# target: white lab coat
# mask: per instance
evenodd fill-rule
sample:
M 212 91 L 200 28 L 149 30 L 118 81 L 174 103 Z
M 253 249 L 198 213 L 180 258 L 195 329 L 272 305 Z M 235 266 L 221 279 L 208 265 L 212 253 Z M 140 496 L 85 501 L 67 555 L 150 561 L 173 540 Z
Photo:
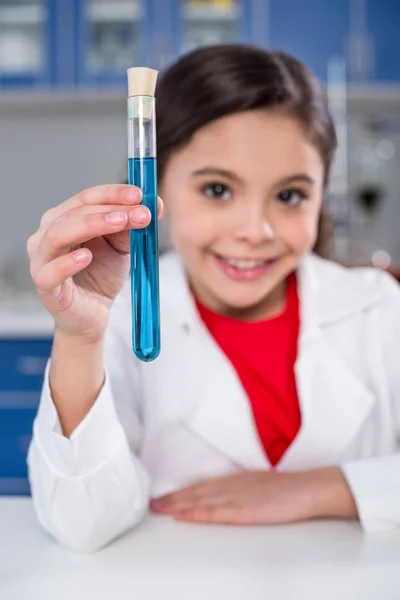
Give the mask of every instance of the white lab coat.
M 127 285 L 113 307 L 106 343 L 106 382 L 93 408 L 69 439 L 62 436 L 46 378 L 28 459 L 34 504 L 41 524 L 59 541 L 76 550 L 89 551 L 102 546 L 141 520 L 147 509 L 149 496 L 163 494 L 203 479 L 246 470 L 270 469 L 270 465 L 258 438 L 249 402 L 234 369 L 212 338 L 199 318 L 187 285 L 182 265 L 175 253 L 161 259 L 160 272 L 162 327 L 162 352 L 157 360 L 148 364 L 140 363 L 131 352 L 130 293 Z M 297 362 L 295 369 L 302 420 L 301 430 L 276 468 L 282 472 L 340 464 L 354 495 L 365 530 L 400 528 L 400 462 L 399 443 L 400 421 L 400 286 L 385 273 L 372 269 L 348 270 L 312 255 L 304 259 L 298 271 L 301 325 Z

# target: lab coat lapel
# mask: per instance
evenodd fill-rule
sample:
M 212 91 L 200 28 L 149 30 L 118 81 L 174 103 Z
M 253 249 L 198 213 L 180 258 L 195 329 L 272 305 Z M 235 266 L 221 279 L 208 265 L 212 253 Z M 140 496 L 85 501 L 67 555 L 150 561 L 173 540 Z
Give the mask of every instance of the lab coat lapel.
M 257 470 L 268 468 L 269 464 L 259 439 L 254 421 L 251 407 L 246 394 L 234 369 L 199 318 L 187 283 L 182 264 L 176 254 L 165 258 L 169 263 L 166 272 L 166 283 L 169 290 L 171 281 L 175 281 L 173 298 L 169 299 L 171 306 L 165 304 L 169 300 L 164 298 L 164 308 L 171 314 L 172 310 L 178 319 L 182 338 L 178 345 L 182 349 L 181 366 L 183 379 L 186 383 L 181 413 L 181 420 L 183 424 L 213 447 L 228 457 L 240 468 Z
M 323 285 L 333 285 L 329 278 L 324 279 L 323 264 L 315 257 L 306 258 L 298 271 L 301 314 L 301 331 L 299 340 L 298 357 L 295 369 L 298 394 L 301 409 L 302 421 L 300 431 L 278 465 L 278 470 L 295 470 L 331 464 L 338 464 L 346 448 L 351 444 L 374 405 L 375 399 L 372 393 L 347 366 L 326 335 L 326 327 L 334 326 L 334 322 L 346 317 L 345 310 L 359 310 L 351 302 L 351 290 L 346 301 L 335 303 L 336 297 L 335 290 L 320 290 Z M 323 307 L 321 303 L 321 296 L 324 295 Z
M 193 353 L 187 364 L 189 369 L 194 368 L 191 392 L 191 403 L 192 409 L 185 417 L 185 423 L 192 431 L 229 458 L 240 468 L 250 470 L 267 469 L 269 465 L 257 433 L 250 403 L 233 367 L 224 355 L 202 323 L 196 323 L 197 331 L 193 335 Z

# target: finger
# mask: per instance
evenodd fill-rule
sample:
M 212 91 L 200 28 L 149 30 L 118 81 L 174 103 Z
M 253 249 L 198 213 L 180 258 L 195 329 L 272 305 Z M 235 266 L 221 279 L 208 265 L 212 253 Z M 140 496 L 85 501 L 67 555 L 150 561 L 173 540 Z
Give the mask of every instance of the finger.
M 43 236 L 38 249 L 38 253 L 42 262 L 49 262 L 67 251 L 72 247 L 86 242 L 92 239 L 121 231 L 127 228 L 132 229 L 137 229 L 145 227 L 149 223 L 151 216 L 147 208 L 142 206 L 138 206 L 130 210 L 129 215 L 123 211 L 117 211 L 88 214 L 59 219 L 50 226 Z
M 40 242 L 41 236 L 37 230 L 36 232 L 29 237 L 26 244 L 26 248 L 29 258 L 32 258 Z
M 105 205 L 83 205 L 75 206 L 71 208 L 67 211 L 63 213 L 55 220 L 69 216 L 95 213 L 116 211 L 123 210 L 128 212 L 133 208 L 130 206 L 124 206 L 107 204 Z M 157 209 L 159 218 L 162 218 L 164 210 L 164 204 L 161 198 L 158 197 Z
M 218 488 L 226 481 L 226 477 L 220 477 L 216 478 L 213 478 L 197 483 L 192 484 L 186 487 L 157 498 L 157 501 L 167 502 L 183 498 L 197 496 L 208 495 Z
M 60 257 L 50 262 L 43 265 L 35 274 L 34 281 L 37 291 L 40 296 L 49 296 L 53 300 L 57 299 L 59 295 L 61 285 L 70 277 L 75 275 L 87 267 L 92 262 L 92 253 L 87 248 L 80 248 L 66 255 Z
M 251 522 L 245 512 L 239 507 L 232 504 L 226 504 L 216 507 L 201 507 L 190 510 L 184 510 L 173 515 L 174 519 L 181 522 L 210 523 L 232 525 L 230 524 L 241 525 L 249 525 Z
M 65 219 L 73 217 L 81 217 L 88 214 L 102 213 L 123 211 L 128 213 L 131 207 L 121 207 L 117 205 L 109 205 L 85 206 L 79 205 L 72 208 L 61 214 L 46 225 L 43 224 L 27 241 L 27 248 L 28 254 L 31 259 L 34 259 L 37 251 L 40 246 L 42 239 L 48 230 L 50 226 L 52 226 L 58 221 L 64 222 Z
M 197 490 L 201 489 L 201 485 L 197 486 L 192 486 L 176 492 L 160 497 L 152 499 L 153 506 L 160 509 L 174 506 L 181 502 L 191 501 L 195 498 L 196 488 Z
M 225 490 L 217 487 L 205 486 L 200 485 L 160 498 L 151 499 L 151 507 L 154 512 L 166 512 L 170 513 L 185 508 L 200 506 L 206 506 L 219 505 L 227 501 L 229 494 L 229 490 Z
M 48 210 L 42 217 L 40 226 L 45 227 L 61 215 L 68 211 L 81 206 L 88 205 L 103 205 L 107 204 L 124 205 L 130 206 L 140 204 L 142 197 L 142 192 L 138 187 L 130 185 L 107 184 L 88 188 L 80 192 L 76 195 L 63 202 L 57 206 Z
M 159 504 L 155 501 L 150 501 L 150 507 L 153 512 L 161 514 L 174 514 L 188 510 L 195 510 L 203 508 L 208 508 L 220 506 L 225 504 L 230 501 L 226 495 L 213 495 L 213 496 L 182 499 L 176 500 L 167 504 Z

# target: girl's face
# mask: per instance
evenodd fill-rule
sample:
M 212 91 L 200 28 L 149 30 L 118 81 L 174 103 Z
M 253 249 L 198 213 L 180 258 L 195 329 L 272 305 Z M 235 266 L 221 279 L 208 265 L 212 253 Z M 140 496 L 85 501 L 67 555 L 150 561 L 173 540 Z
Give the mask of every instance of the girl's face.
M 263 318 L 280 307 L 284 300 L 286 278 L 297 266 L 301 258 L 312 249 L 316 240 L 323 188 L 324 170 L 319 152 L 306 138 L 299 123 L 291 118 L 263 110 L 257 110 L 231 115 L 212 122 L 198 131 L 187 145 L 173 154 L 169 160 L 160 190 L 166 206 L 172 243 L 183 259 L 193 291 L 202 302 L 218 312 L 253 319 Z

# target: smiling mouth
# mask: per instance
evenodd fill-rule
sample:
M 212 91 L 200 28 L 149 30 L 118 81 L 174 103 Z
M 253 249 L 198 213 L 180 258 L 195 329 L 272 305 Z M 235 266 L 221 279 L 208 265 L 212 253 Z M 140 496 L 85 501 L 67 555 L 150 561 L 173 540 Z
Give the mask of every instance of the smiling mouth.
M 215 253 L 215 257 L 220 261 L 222 261 L 228 266 L 232 268 L 236 269 L 240 271 L 252 271 L 256 270 L 263 269 L 270 266 L 276 262 L 277 258 L 261 259 L 253 259 L 235 258 L 227 257 Z

